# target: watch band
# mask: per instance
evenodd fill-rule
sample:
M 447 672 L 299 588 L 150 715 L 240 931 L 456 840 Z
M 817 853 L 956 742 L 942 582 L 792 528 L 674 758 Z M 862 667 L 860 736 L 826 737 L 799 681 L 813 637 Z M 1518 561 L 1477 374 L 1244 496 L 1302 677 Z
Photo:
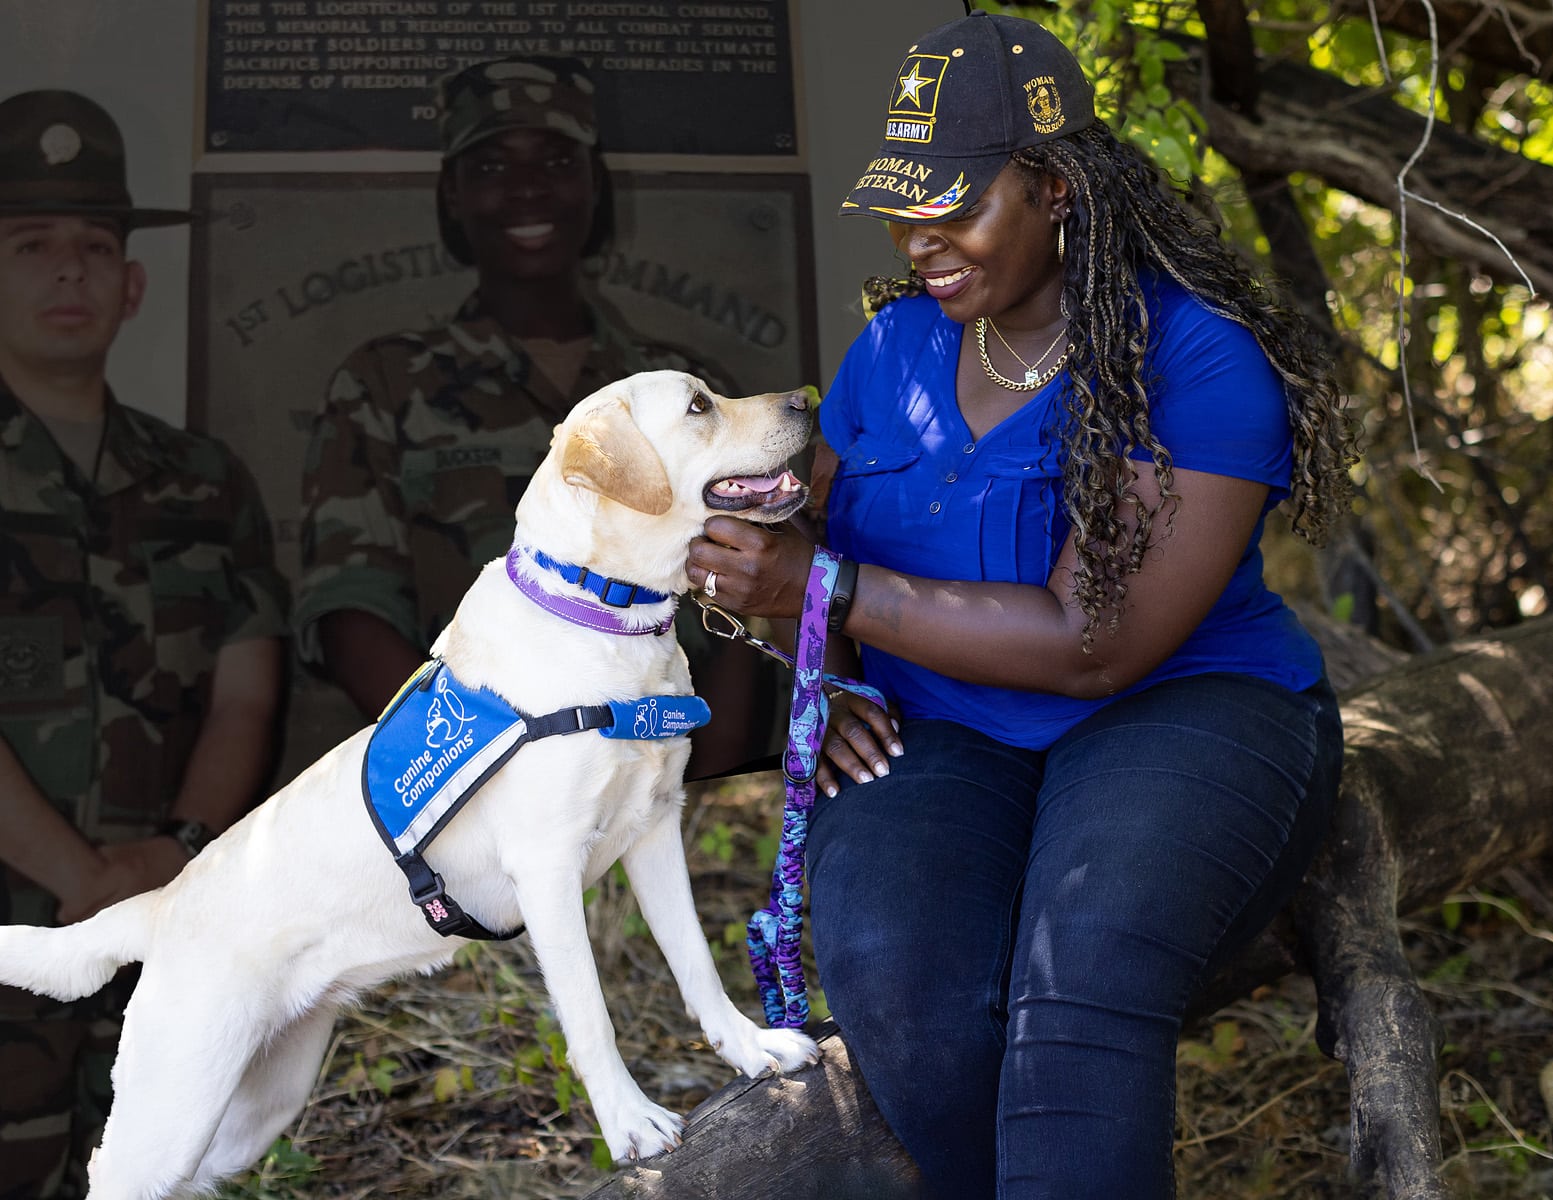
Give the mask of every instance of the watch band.
M 198 855 L 216 836 L 215 831 L 198 821 L 189 819 L 170 818 L 158 827 L 158 835 L 170 837 L 177 841 L 191 859 Z
M 832 633 L 840 631 L 853 601 L 858 574 L 859 564 L 855 559 L 842 558 L 839 563 L 835 582 L 831 597 L 827 626 L 827 631 Z

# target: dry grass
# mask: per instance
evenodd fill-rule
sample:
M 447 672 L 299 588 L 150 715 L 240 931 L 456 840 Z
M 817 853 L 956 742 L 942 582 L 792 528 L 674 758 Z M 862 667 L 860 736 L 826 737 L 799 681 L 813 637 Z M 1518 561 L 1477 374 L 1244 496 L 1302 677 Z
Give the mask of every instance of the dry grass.
M 490 1198 L 541 1200 L 582 1197 L 607 1175 L 588 1109 L 562 1059 L 560 1040 L 527 942 L 471 949 L 454 971 L 395 984 L 340 1025 L 319 1086 L 299 1123 L 260 1171 L 224 1193 L 228 1200 Z M 1409 955 L 1445 1031 L 1441 1094 L 1447 1175 L 1462 1200 L 1553 1200 L 1553 889 L 1553 863 L 1509 871 L 1472 895 L 1404 926 Z M 1177 1169 L 1181 1200 L 1325 1200 L 1353 1195 L 1345 1181 L 1348 1090 L 1344 1072 L 1314 1045 L 1315 997 L 1308 979 L 1292 978 L 1223 1009 L 1209 1026 L 1188 1031 L 1180 1050 Z M 684 1113 L 733 1076 L 702 1043 L 622 882 L 610 877 L 597 891 L 588 909 L 605 990 L 625 1058 L 647 1094 Z M 698 904 L 731 994 L 746 1012 L 760 1012 L 742 946 L 744 920 L 764 901 L 782 797 L 777 777 L 755 776 L 693 790 L 687 816 L 687 842 Z

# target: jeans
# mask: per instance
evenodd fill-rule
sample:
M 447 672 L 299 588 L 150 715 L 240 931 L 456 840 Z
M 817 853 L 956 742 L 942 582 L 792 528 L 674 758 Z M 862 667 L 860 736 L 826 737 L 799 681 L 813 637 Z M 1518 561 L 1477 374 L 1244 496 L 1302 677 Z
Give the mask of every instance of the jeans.
M 1102 708 L 1043 752 L 1010 747 L 950 721 L 906 721 L 889 775 L 817 799 L 807 844 L 813 935 L 820 985 L 882 1115 L 920 1167 L 930 1194 L 940 1200 L 1164 1200 L 1173 1194 L 1175 1051 L 1183 1013 L 1200 981 L 1253 937 L 1291 897 L 1327 829 L 1340 771 L 1342 734 L 1335 697 L 1325 681 L 1300 694 L 1244 675 L 1214 674 L 1164 682 Z

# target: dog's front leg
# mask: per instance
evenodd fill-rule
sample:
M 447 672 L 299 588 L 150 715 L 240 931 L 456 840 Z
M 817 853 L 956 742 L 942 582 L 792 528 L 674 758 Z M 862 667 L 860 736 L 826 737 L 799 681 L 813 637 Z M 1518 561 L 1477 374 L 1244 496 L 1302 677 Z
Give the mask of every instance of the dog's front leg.
M 604 1000 L 586 925 L 580 875 L 536 869 L 529 863 L 518 876 L 518 892 L 523 918 L 568 1046 L 568 1059 L 582 1079 L 609 1150 L 616 1161 L 635 1160 L 661 1153 L 679 1145 L 683 1119 L 649 1100 L 633 1080 L 619 1053 L 613 1028 Z
M 813 1040 L 797 1030 L 762 1029 L 740 1011 L 727 996 L 704 936 L 695 910 L 677 817 L 678 806 L 670 806 L 670 814 L 642 833 L 622 859 L 638 904 L 677 981 L 691 1016 L 699 1021 L 710 1044 L 725 1061 L 752 1078 L 766 1071 L 788 1071 L 817 1061 L 820 1052 Z

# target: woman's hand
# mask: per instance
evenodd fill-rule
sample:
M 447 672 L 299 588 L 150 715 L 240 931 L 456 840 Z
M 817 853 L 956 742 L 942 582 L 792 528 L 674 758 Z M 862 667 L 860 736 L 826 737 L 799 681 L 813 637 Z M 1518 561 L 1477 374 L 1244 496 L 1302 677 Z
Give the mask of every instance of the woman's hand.
M 828 796 L 834 797 L 838 791 L 838 771 L 860 784 L 889 773 L 888 757 L 901 755 L 904 750 L 891 714 L 870 701 L 845 691 L 838 691 L 831 697 L 829 719 L 815 778 L 817 786 Z
M 814 546 L 790 526 L 765 526 L 739 519 L 718 516 L 707 520 L 704 535 L 691 540 L 688 572 L 691 582 L 726 608 L 744 615 L 771 618 L 795 618 L 801 615 Z M 715 589 L 708 592 L 707 576 L 715 572 Z

